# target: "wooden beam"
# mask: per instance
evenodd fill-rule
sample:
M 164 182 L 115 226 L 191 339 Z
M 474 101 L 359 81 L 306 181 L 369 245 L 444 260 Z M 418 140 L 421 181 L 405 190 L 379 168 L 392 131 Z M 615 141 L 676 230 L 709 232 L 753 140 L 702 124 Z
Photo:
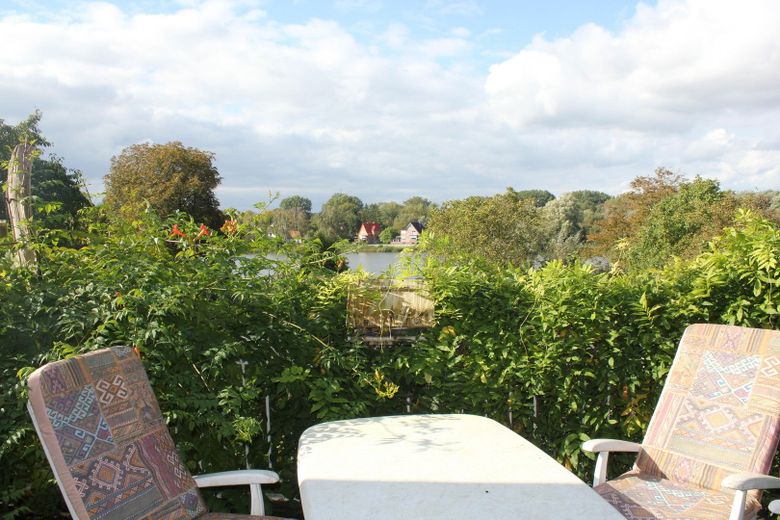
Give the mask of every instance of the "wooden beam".
M 32 221 L 31 192 L 31 180 L 32 158 L 34 145 L 26 143 L 19 143 L 14 149 L 8 167 L 8 177 L 5 195 L 5 200 L 8 211 L 8 225 L 10 233 L 19 246 L 15 253 L 14 261 L 17 266 L 25 267 L 34 265 L 36 260 L 34 251 L 30 248 L 28 243 L 31 236 L 30 226 Z

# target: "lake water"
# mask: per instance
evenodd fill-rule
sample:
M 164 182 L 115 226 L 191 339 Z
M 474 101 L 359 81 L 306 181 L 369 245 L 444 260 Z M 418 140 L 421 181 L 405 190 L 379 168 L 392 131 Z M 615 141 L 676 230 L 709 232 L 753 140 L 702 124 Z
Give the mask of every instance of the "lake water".
M 400 252 L 379 252 L 373 253 L 359 252 L 357 253 L 349 253 L 345 255 L 348 261 L 350 270 L 357 270 L 360 265 L 364 271 L 373 274 L 380 274 L 386 271 L 400 259 Z M 397 266 L 396 269 L 400 270 L 402 266 Z
M 392 266 L 398 273 L 403 267 L 404 262 L 401 259 L 401 252 L 381 252 L 371 253 L 361 252 L 359 253 L 348 253 L 344 254 L 348 262 L 349 270 L 356 271 L 360 266 L 365 271 L 371 274 L 382 274 L 388 271 Z M 283 255 L 270 254 L 268 258 L 276 260 L 282 260 L 287 258 Z M 246 256 L 255 256 L 251 254 Z

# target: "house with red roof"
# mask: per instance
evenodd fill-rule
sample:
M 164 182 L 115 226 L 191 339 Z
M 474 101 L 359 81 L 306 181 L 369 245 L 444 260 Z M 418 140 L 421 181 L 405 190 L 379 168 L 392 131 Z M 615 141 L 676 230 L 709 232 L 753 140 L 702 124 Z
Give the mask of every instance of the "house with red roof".
M 374 222 L 363 222 L 357 235 L 356 240 L 372 244 L 379 243 L 379 235 L 381 232 L 381 224 Z

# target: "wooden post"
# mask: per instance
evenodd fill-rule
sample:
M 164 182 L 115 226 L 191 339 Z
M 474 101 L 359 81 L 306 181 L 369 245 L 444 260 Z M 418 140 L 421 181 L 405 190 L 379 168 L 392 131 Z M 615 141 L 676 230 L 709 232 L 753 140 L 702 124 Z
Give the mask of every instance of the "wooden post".
M 19 246 L 15 253 L 15 265 L 25 267 L 35 264 L 35 254 L 27 243 L 30 237 L 30 226 L 32 219 L 32 210 L 30 201 L 31 193 L 31 177 L 33 144 L 21 143 L 14 148 L 8 167 L 8 177 L 5 198 L 8 214 L 8 225 L 10 233 L 15 241 Z

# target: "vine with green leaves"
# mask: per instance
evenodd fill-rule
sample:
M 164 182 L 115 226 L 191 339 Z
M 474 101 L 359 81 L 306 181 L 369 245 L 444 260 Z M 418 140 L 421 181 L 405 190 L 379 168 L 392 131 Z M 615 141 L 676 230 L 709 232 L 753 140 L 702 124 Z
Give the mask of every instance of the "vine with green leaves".
M 79 238 L 79 248 L 61 246 L 55 230 L 36 234 L 37 271 L 14 269 L 5 260 L 0 267 L 0 340 L 4 355 L 0 361 L 0 518 L 53 517 L 65 508 L 25 408 L 25 377 L 42 363 L 119 343 L 137 346 L 183 459 L 193 473 L 272 465 L 284 478 L 279 490 L 290 498 L 296 496 L 295 458 L 299 433 L 316 422 L 353 417 L 407 413 L 470 413 L 491 416 L 529 439 L 586 480 L 594 463 L 579 450 L 582 440 L 599 436 L 641 440 L 683 329 L 693 322 L 729 323 L 777 329 L 779 308 L 776 296 L 780 280 L 780 232 L 774 224 L 746 212 L 699 256 L 655 270 L 632 273 L 596 273 L 587 265 L 554 261 L 538 269 L 500 268 L 475 259 L 453 263 L 431 255 L 424 264 L 423 279 L 436 304 L 437 324 L 409 345 L 378 348 L 363 346 L 347 327 L 347 295 L 356 277 L 325 269 L 334 259 L 315 242 L 292 244 L 259 235 L 231 220 L 220 232 L 199 226 L 181 213 L 163 221 L 148 213 L 136 222 L 120 223 L 106 217 L 100 208 L 89 208 L 78 216 L 89 228 Z M 230 495 L 222 510 L 246 511 L 248 497 Z M 269 399 L 273 426 L 267 431 L 265 400 Z

